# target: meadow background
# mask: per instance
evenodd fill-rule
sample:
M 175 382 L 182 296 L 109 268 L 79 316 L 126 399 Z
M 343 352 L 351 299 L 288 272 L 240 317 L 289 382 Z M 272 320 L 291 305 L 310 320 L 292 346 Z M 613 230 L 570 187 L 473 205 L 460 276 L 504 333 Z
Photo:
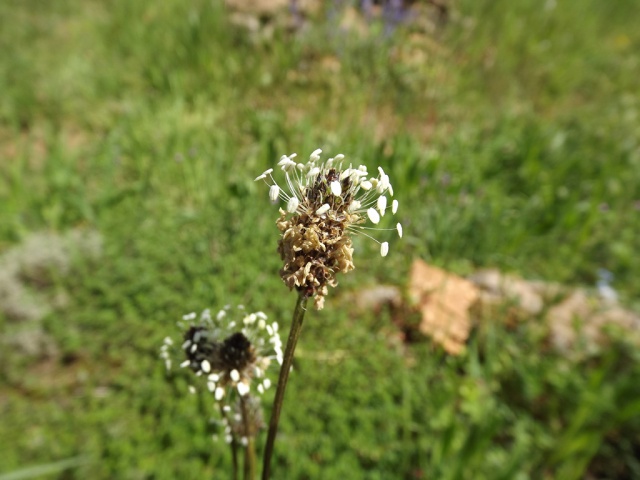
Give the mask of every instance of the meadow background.
M 329 296 L 325 311 L 308 313 L 279 429 L 274 468 L 277 479 L 631 479 L 640 477 L 640 354 L 621 334 L 612 333 L 607 349 L 570 356 L 549 346 L 547 326 L 537 317 L 513 325 L 497 315 L 475 326 L 465 355 L 449 356 L 427 339 L 403 345 L 387 311 L 354 310 L 352 300 L 359 290 L 380 284 L 405 285 L 412 260 L 419 258 L 463 275 L 485 266 L 566 285 L 594 286 L 601 268 L 610 271 L 622 304 L 638 310 L 640 287 L 640 4 L 635 1 L 455 0 L 447 3 L 447 17 L 395 24 L 343 10 L 349 2 L 327 2 L 301 26 L 291 27 L 289 14 L 257 20 L 262 26 L 253 32 L 231 22 L 231 12 L 218 1 L 3 0 L 0 9 L 0 478 L 122 479 L 227 478 L 230 462 L 227 446 L 212 441 L 211 398 L 187 394 L 187 377 L 167 374 L 157 354 L 164 336 L 178 334 L 175 323 L 184 313 L 242 303 L 253 311 L 261 309 L 287 329 L 295 298 L 278 279 L 276 209 L 268 204 L 266 187 L 252 181 L 287 152 L 304 157 L 317 147 L 375 168 L 381 164 L 392 179 L 406 238 L 380 232 L 376 238 L 391 241 L 390 256 L 380 259 L 376 243 L 356 238 L 356 267 Z

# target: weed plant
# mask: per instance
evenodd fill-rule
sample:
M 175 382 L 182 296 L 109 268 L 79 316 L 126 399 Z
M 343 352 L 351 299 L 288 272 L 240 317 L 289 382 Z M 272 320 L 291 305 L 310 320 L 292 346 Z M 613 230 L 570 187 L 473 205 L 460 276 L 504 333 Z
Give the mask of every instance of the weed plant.
M 364 261 L 306 322 L 281 419 L 273 469 L 291 478 L 410 479 L 640 478 L 640 358 L 619 331 L 597 355 L 568 355 L 549 348 L 547 328 L 540 318 L 509 326 L 499 314 L 476 327 L 464 356 L 450 358 L 427 341 L 402 345 L 387 314 L 356 311 L 351 300 L 360 287 L 383 282 L 404 285 L 412 258 L 420 257 L 461 274 L 486 265 L 537 279 L 592 286 L 603 267 L 614 274 L 613 284 L 625 304 L 638 308 L 640 251 L 640 96 L 637 88 L 640 9 L 636 1 L 453 1 L 448 21 L 427 33 L 415 26 L 401 25 L 388 36 L 375 24 L 364 37 L 317 16 L 302 31 L 275 30 L 271 38 L 252 35 L 231 23 L 222 1 L 156 2 L 6 0 L 0 8 L 0 253 L 18 247 L 34 232 L 64 233 L 82 227 L 100 232 L 103 244 L 100 259 L 79 254 L 68 275 L 54 275 L 54 284 L 28 283 L 35 299 L 62 292 L 68 300 L 52 307 L 40 323 L 57 351 L 27 358 L 3 345 L 0 372 L 0 478 L 33 478 L 47 471 L 50 478 L 225 478 L 232 462 L 224 445 L 211 440 L 216 431 L 210 397 L 189 395 L 185 376 L 167 377 L 157 349 L 183 313 L 209 305 L 246 304 L 287 326 L 292 301 L 278 278 L 277 234 L 273 215 L 265 213 L 264 190 L 252 181 L 284 152 L 343 151 L 360 164 L 381 165 L 393 180 L 405 236 L 382 261 L 374 243 L 354 239 Z M 0 312 L 2 338 L 20 326 Z

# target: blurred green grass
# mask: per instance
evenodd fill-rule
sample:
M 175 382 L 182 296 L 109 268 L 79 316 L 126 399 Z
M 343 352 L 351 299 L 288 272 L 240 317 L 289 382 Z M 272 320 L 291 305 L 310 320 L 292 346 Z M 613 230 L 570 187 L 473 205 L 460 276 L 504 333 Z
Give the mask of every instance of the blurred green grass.
M 640 227 L 639 31 L 640 9 L 632 0 L 612 2 L 457 1 L 447 24 L 428 35 L 408 27 L 364 37 L 342 31 L 321 14 L 300 34 L 277 30 L 271 39 L 255 38 L 231 24 L 220 2 L 19 1 L 0 3 L 0 200 L 0 252 L 8 251 L 34 232 L 89 228 L 101 232 L 105 250 L 98 261 L 76 257 L 72 275 L 57 277 L 47 287 L 67 296 L 42 322 L 61 352 L 53 358 L 34 359 L 5 348 L 0 355 L 0 477 L 30 467 L 89 457 L 88 463 L 60 470 L 49 478 L 226 478 L 230 460 L 225 446 L 211 442 L 211 400 L 187 395 L 185 377 L 166 377 L 158 352 L 163 336 L 176 334 L 175 321 L 185 312 L 240 302 L 287 325 L 294 301 L 277 276 L 275 212 L 253 179 L 285 153 L 305 155 L 317 147 L 390 171 L 406 238 L 392 242 L 390 256 L 382 261 L 372 243 L 356 239 L 356 267 L 330 296 L 326 310 L 308 315 L 276 449 L 276 468 L 288 478 L 507 478 L 640 478 L 640 365 L 637 352 L 620 340 L 599 355 L 572 361 L 551 349 L 537 320 L 510 329 L 499 319 L 475 329 L 466 355 L 452 359 L 426 341 L 403 349 L 387 340 L 393 331 L 387 316 L 351 312 L 347 295 L 379 281 L 404 285 L 411 260 L 419 257 L 461 273 L 486 265 L 546 280 L 592 286 L 601 267 L 613 272 L 621 299 L 638 308 Z M 0 317 L 3 337 L 19 327 L 5 315 Z

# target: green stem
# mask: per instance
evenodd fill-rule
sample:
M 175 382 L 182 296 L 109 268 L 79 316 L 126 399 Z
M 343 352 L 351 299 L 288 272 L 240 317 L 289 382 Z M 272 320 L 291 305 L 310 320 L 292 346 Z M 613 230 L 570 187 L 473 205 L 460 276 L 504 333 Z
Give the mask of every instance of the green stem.
M 286 387 L 294 355 L 295 348 L 300 335 L 304 317 L 306 311 L 307 297 L 304 293 L 299 293 L 295 309 L 287 343 L 284 354 L 278 382 L 275 395 L 263 460 L 262 480 L 268 480 L 270 477 L 270 464 L 273 451 L 282 406 Z
M 249 416 L 249 410 L 247 406 L 246 399 L 243 395 L 240 398 L 241 411 L 244 425 L 244 430 L 247 440 L 247 444 L 245 448 L 244 476 L 244 480 L 255 480 L 256 464 L 255 445 L 253 432 L 251 426 L 252 419 Z
M 232 480 L 238 480 L 238 471 L 237 448 L 237 443 L 236 438 L 234 433 L 232 431 L 232 440 L 230 445 L 232 457 Z M 228 425 L 229 423 L 226 413 L 224 410 L 222 403 L 219 403 L 220 411 L 222 417 L 226 420 Z

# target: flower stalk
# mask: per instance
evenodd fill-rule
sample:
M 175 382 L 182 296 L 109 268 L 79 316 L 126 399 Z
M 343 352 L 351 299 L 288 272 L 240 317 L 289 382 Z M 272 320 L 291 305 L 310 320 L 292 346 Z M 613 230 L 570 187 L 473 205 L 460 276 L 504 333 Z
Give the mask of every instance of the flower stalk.
M 242 396 L 240 399 L 240 403 L 242 419 L 245 432 L 247 432 L 247 443 L 245 449 L 244 480 L 255 480 L 256 465 L 255 444 L 255 436 L 253 435 L 253 431 L 251 423 L 251 414 L 250 414 L 246 396 Z
M 285 391 L 297 343 L 300 336 L 308 298 L 305 293 L 301 291 L 298 295 L 288 339 L 286 345 L 275 395 L 264 453 L 263 462 L 262 480 L 268 480 L 270 477 L 270 465 L 273 452 L 281 410 L 283 403 Z
M 234 434 L 232 433 L 231 443 L 229 443 L 231 452 L 232 462 L 232 474 L 231 476 L 232 480 L 238 480 L 238 470 L 237 447 L 238 442 Z M 221 417 L 225 420 L 228 425 L 228 420 L 227 415 L 224 408 L 222 404 L 219 404 L 219 408 Z

